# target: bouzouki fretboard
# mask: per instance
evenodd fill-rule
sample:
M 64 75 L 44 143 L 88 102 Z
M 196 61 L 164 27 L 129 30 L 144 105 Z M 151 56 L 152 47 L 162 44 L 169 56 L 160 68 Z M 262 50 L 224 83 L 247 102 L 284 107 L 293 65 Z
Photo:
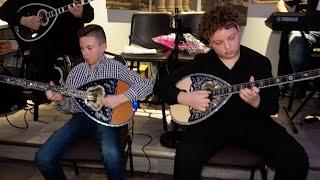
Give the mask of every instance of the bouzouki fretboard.
M 8 76 L 0 75 L 0 82 L 12 85 L 19 86 L 24 88 L 37 90 L 44 91 L 50 90 L 64 94 L 62 95 L 78 98 L 85 99 L 91 96 L 91 93 L 89 92 L 84 91 L 75 89 L 73 90 L 71 90 L 62 86 L 52 86 L 46 83 L 44 83 L 18 78 Z
M 47 12 L 46 17 L 49 18 L 53 17 L 58 16 L 58 15 L 68 11 L 72 8 L 76 6 L 78 4 L 84 5 L 89 3 L 93 0 L 81 0 L 78 2 L 69 4 L 59 8 L 55 9 L 51 11 Z
M 259 80 L 252 82 L 248 82 L 220 88 L 216 89 L 212 92 L 213 97 L 223 96 L 229 94 L 233 94 L 238 93 L 241 89 L 246 88 L 256 87 L 261 88 L 265 88 L 293 82 L 301 81 L 315 78 L 320 77 L 320 69 L 315 69 L 313 70 L 307 71 L 290 74 L 276 77 Z

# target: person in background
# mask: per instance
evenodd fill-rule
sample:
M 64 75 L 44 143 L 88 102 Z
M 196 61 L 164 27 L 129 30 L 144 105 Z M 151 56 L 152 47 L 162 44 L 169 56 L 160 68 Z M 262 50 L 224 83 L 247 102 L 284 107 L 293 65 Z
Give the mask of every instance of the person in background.
M 28 79 L 49 83 L 49 80 L 59 81 L 61 75 L 55 70 L 54 65 L 59 57 L 69 56 L 74 62 L 83 61 L 80 50 L 78 40 L 76 35 L 79 28 L 84 27 L 84 23 L 88 23 L 94 19 L 94 10 L 90 4 L 82 5 L 78 3 L 74 7 L 70 7 L 70 11 L 60 14 L 50 30 L 41 38 L 32 42 L 26 42 L 22 40 L 17 36 L 16 37 L 19 47 L 24 55 L 25 61 L 29 64 L 26 75 Z M 22 7 L 34 3 L 39 3 L 50 6 L 54 8 L 59 8 L 78 1 L 74 0 L 17 0 L 7 0 L 0 8 L 0 19 L 7 22 L 13 31 L 16 26 L 24 26 L 36 31 L 41 27 L 41 18 L 35 15 L 22 15 L 16 12 Z M 45 96 L 43 92 L 36 91 L 33 99 L 35 103 L 40 104 L 46 100 Z
M 57 103 L 62 110 L 73 113 L 72 118 L 67 122 L 48 139 L 40 148 L 36 153 L 35 160 L 37 166 L 45 178 L 45 179 L 60 180 L 66 179 L 62 169 L 59 163 L 59 159 L 72 143 L 86 136 L 90 136 L 94 138 L 97 143 L 100 147 L 101 154 L 104 166 L 109 180 L 121 180 L 125 179 L 124 172 L 124 168 L 120 146 L 118 128 L 105 126 L 98 123 L 90 119 L 77 105 L 73 98 L 64 97 L 59 93 L 50 90 L 45 93 L 48 99 Z M 133 102 L 142 99 L 152 92 L 152 85 L 150 81 L 142 77 L 135 72 L 130 70 L 124 65 L 116 60 L 108 59 L 103 55 L 107 47 L 106 42 L 106 36 L 101 26 L 92 24 L 80 29 L 78 33 L 80 43 L 81 51 L 85 61 L 79 64 L 72 69 L 69 74 L 66 81 L 65 87 L 69 89 L 75 89 L 89 82 L 99 79 L 104 79 L 113 78 L 123 80 L 131 87 L 123 93 L 116 95 L 108 95 L 102 99 L 103 105 L 110 108 L 114 108 L 123 103 L 128 101 Z
M 280 61 L 287 61 L 284 59 L 288 58 L 288 62 L 291 67 L 289 67 L 294 73 L 309 70 L 316 67 L 312 67 L 310 61 L 310 53 L 315 46 L 320 45 L 320 31 L 311 31 L 307 32 L 301 31 L 286 31 L 282 33 L 281 40 L 283 44 L 280 49 Z M 287 12 L 292 11 L 299 12 L 303 12 L 315 10 L 314 4 L 308 4 L 307 0 L 279 0 L 276 6 L 276 12 Z M 299 98 L 305 97 L 307 89 L 306 82 L 296 82 L 295 85 L 295 96 Z M 279 69 L 283 69 L 286 67 L 279 67 Z M 281 72 L 280 72 L 280 74 L 286 74 Z
M 303 147 L 280 125 L 273 120 L 270 116 L 277 113 L 279 106 L 278 102 L 279 92 L 279 87 L 273 87 L 261 89 L 256 87 L 241 89 L 239 94 L 233 94 L 227 102 L 216 112 L 205 120 L 193 125 L 188 126 L 180 142 L 177 144 L 174 168 L 174 179 L 179 180 L 191 179 L 196 180 L 201 178 L 201 171 L 204 164 L 222 148 L 229 145 L 237 145 L 248 149 L 257 152 L 262 155 L 268 166 L 275 169 L 275 180 L 302 180 L 306 179 L 309 165 L 308 157 Z M 205 13 L 199 26 L 200 35 L 208 41 L 212 49 L 208 53 L 195 55 L 194 60 L 189 62 L 175 71 L 160 77 L 160 86 L 161 97 L 170 104 L 182 104 L 194 109 L 205 112 L 210 105 L 210 92 L 206 90 L 199 90 L 187 92 L 176 87 L 175 84 L 181 79 L 189 74 L 198 73 L 203 73 L 212 75 L 226 81 L 232 85 L 272 77 L 271 70 L 272 68 L 269 59 L 255 51 L 244 46 L 240 45 L 240 41 L 239 12 L 227 4 L 218 4 L 209 11 Z

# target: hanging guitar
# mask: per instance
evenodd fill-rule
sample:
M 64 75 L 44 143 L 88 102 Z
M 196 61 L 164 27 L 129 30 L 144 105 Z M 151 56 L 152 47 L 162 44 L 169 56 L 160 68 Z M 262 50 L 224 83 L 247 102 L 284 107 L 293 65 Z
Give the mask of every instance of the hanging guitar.
M 212 75 L 199 73 L 192 74 L 185 77 L 176 83 L 176 87 L 182 90 L 186 90 L 188 92 L 199 90 L 207 90 L 211 91 L 212 98 L 209 106 L 206 111 L 202 112 L 185 105 L 179 104 L 172 105 L 170 108 L 170 112 L 173 120 L 179 124 L 184 125 L 188 125 L 195 124 L 204 120 L 219 110 L 228 100 L 233 94 L 239 93 L 241 89 L 246 88 L 250 88 L 254 86 L 259 88 L 263 88 L 285 84 L 293 82 L 306 80 L 314 78 L 320 77 L 320 69 L 313 70 L 296 73 L 275 77 L 259 80 L 253 82 L 249 82 L 233 85 L 228 84 L 227 82 L 219 78 Z
M 48 33 L 54 24 L 60 14 L 67 12 L 78 4 L 84 5 L 94 0 L 81 0 L 78 2 L 69 4 L 62 7 L 56 9 L 48 5 L 40 3 L 31 3 L 21 7 L 17 12 L 18 16 L 18 17 L 35 15 L 41 18 L 41 24 L 39 29 L 38 30 L 34 30 L 22 25 L 16 25 L 14 26 L 14 30 L 18 37 L 22 40 L 26 42 L 32 42 L 37 40 L 43 37 L 47 33 Z
M 76 89 L 68 89 L 62 86 L 52 86 L 48 84 L 44 83 L 27 80 L 23 79 L 0 75 L 0 82 L 13 85 L 20 86 L 26 88 L 44 91 L 50 90 L 61 93 L 62 95 L 72 97 L 76 102 L 78 106 L 85 114 L 93 120 L 100 124 L 107 126 L 114 127 L 125 125 L 129 123 L 133 119 L 134 113 L 132 103 L 129 102 L 123 103 L 112 109 L 104 106 L 102 103 L 102 98 L 108 95 L 120 94 L 129 89 L 129 85 L 123 81 L 115 79 L 103 79 L 92 81 L 83 85 Z

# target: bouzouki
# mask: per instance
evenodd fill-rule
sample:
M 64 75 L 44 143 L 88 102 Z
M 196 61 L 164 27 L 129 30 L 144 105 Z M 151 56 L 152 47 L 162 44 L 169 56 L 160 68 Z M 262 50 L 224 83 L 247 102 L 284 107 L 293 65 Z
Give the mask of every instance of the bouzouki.
M 110 108 L 106 107 L 102 104 L 102 98 L 108 95 L 120 94 L 129 89 L 129 85 L 123 81 L 116 79 L 111 78 L 105 79 L 101 79 L 89 82 L 83 85 L 76 89 L 68 89 L 62 86 L 52 86 L 48 84 L 39 82 L 12 77 L 0 75 L 0 82 L 18 86 L 26 88 L 44 91 L 50 90 L 61 93 L 62 95 L 71 97 L 75 100 L 77 104 L 84 113 L 93 120 L 100 124 L 107 126 L 115 127 L 125 125 L 129 123 L 133 119 L 134 113 L 132 103 L 129 102 L 123 103 L 114 108 Z
M 31 3 L 23 6 L 17 11 L 18 17 L 35 15 L 41 18 L 41 24 L 39 30 L 34 30 L 22 25 L 16 25 L 14 26 L 14 30 L 18 37 L 22 40 L 26 42 L 32 42 L 37 40 L 43 37 L 47 33 L 48 33 L 54 24 L 60 14 L 67 12 L 73 7 L 74 7 L 78 4 L 80 4 L 84 5 L 89 3 L 94 0 L 81 0 L 78 2 L 69 4 L 62 7 L 56 9 L 48 5 L 40 3 Z
M 185 105 L 179 104 L 172 105 L 170 108 L 170 112 L 173 120 L 179 124 L 184 125 L 188 125 L 195 124 L 204 120 L 219 110 L 228 100 L 233 94 L 239 93 L 241 89 L 246 88 L 256 87 L 261 88 L 265 88 L 293 82 L 306 80 L 315 78 L 320 77 L 320 69 L 316 69 L 307 71 L 286 75 L 264 79 L 258 80 L 253 82 L 249 82 L 233 85 L 231 85 L 225 81 L 219 78 L 212 75 L 208 74 L 197 73 L 186 76 L 176 83 L 176 87 L 182 90 L 189 92 L 199 90 L 207 90 L 211 91 L 210 100 L 211 100 L 209 106 L 206 111 L 202 112 Z

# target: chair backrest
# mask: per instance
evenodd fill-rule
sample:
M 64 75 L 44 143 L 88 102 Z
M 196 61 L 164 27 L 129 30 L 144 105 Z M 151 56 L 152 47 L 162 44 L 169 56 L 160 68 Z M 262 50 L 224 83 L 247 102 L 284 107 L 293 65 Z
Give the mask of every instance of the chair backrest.
M 167 13 L 163 13 L 159 12 L 155 13 L 151 12 L 145 12 L 141 13 L 137 13 L 133 14 L 131 24 L 130 43 L 128 44 L 136 44 L 141 46 L 147 48 L 157 49 L 158 51 L 162 51 L 166 49 L 165 47 L 153 41 L 152 38 L 153 38 L 160 35 L 166 35 L 170 33 L 171 32 L 172 18 L 171 14 Z
M 126 65 L 126 61 L 125 58 L 120 55 L 116 54 L 106 51 L 103 53 L 107 55 L 113 56 L 113 59 L 117 61 L 118 61 L 124 65 Z
M 203 16 L 204 12 L 194 12 L 190 13 L 184 13 L 180 14 L 181 24 L 181 29 L 183 33 L 189 33 L 193 35 L 197 38 L 200 38 L 199 31 L 199 25 Z

